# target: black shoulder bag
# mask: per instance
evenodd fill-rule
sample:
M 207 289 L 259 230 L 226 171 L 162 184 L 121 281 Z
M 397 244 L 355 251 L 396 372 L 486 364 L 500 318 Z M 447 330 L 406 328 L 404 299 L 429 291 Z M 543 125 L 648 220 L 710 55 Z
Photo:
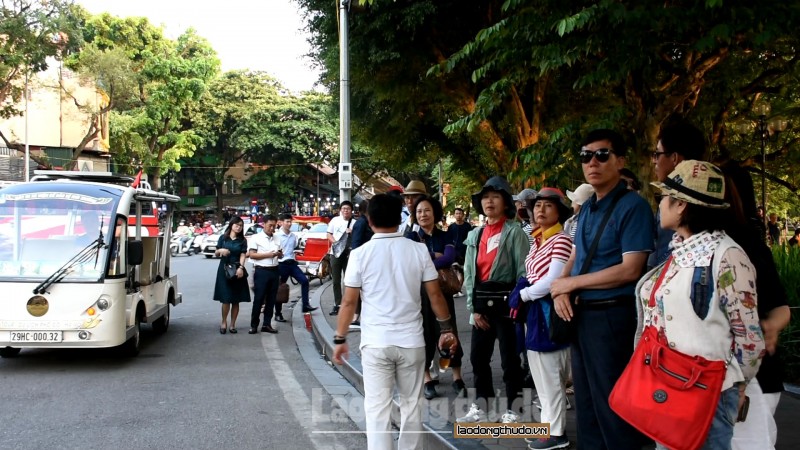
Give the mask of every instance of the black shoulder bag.
M 575 321 L 577 292 L 570 293 L 570 301 L 573 311 L 573 319 L 568 322 L 562 319 L 556 312 L 554 306 L 550 311 L 550 326 L 549 330 L 550 340 L 557 344 L 567 344 L 572 342 L 576 334 Z M 628 193 L 628 189 L 623 189 L 615 195 L 599 226 L 580 271 L 578 275 L 584 274 L 588 272 L 593 257 L 597 249 L 601 237 L 613 211 L 617 203 L 624 195 Z
M 473 309 L 474 313 L 485 314 L 491 314 L 505 317 L 509 317 L 509 310 L 508 299 L 515 286 L 514 282 L 509 283 L 489 280 L 484 282 L 475 281 L 473 291 Z M 478 248 L 476 251 L 476 257 L 475 264 L 477 273 L 477 260 L 483 228 L 478 231 L 477 238 Z

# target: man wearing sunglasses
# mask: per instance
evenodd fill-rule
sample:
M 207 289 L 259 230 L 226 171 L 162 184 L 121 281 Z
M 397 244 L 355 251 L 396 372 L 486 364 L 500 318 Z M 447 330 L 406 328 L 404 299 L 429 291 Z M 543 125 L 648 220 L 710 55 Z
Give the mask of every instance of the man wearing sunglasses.
M 632 355 L 637 313 L 634 298 L 635 285 L 641 276 L 649 253 L 653 251 L 655 234 L 652 210 L 646 200 L 627 189 L 627 185 L 620 177 L 620 169 L 624 168 L 626 149 L 623 137 L 611 130 L 602 129 L 591 131 L 585 140 L 579 155 L 586 181 L 594 188 L 595 194 L 583 204 L 580 212 L 572 253 L 561 278 L 552 282 L 550 291 L 554 300 L 554 309 L 561 318 L 575 323 L 576 335 L 571 347 L 579 448 L 604 449 L 640 449 L 646 439 L 614 413 L 608 405 L 608 396 Z M 589 259 L 589 253 L 597 232 L 601 232 L 596 250 Z M 581 275 L 585 260 L 589 269 Z M 610 219 L 601 227 L 608 211 Z M 572 304 L 570 297 L 577 300 Z
M 682 160 L 704 160 L 705 146 L 705 140 L 702 132 L 689 122 L 681 120 L 664 125 L 659 132 L 656 150 L 651 155 L 657 182 L 663 182 Z M 656 267 L 665 261 L 671 252 L 669 245 L 675 232 L 669 229 L 661 229 L 660 224 L 660 213 L 656 207 L 655 217 L 657 238 L 656 238 L 655 251 L 649 256 L 647 264 L 649 269 Z

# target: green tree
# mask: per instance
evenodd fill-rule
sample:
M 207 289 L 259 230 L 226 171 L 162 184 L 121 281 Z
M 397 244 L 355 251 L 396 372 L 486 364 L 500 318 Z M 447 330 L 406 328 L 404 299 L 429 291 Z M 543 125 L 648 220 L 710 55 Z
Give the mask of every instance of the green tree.
M 0 118 L 8 118 L 20 114 L 16 107 L 21 97 L 25 77 L 47 69 L 49 63 L 47 58 L 58 57 L 71 53 L 81 42 L 81 37 L 76 28 L 82 15 L 82 10 L 63 0 L 43 1 L 19 0 L 0 0 Z M 0 129 L 0 134 L 6 145 L 10 144 Z
M 192 156 L 181 158 L 185 164 L 194 168 L 199 182 L 212 185 L 216 188 L 218 212 L 222 210 L 222 186 L 227 181 L 225 177 L 230 168 L 247 156 L 251 148 L 240 146 L 248 144 L 248 130 L 247 125 L 257 111 L 270 108 L 271 105 L 284 101 L 280 94 L 280 85 L 267 74 L 259 72 L 230 71 L 211 81 L 207 90 L 199 102 L 191 106 L 189 116 L 192 129 L 203 140 Z
M 202 96 L 208 84 L 218 73 L 219 61 L 207 41 L 190 29 L 185 32 L 175 41 L 164 38 L 161 29 L 153 26 L 144 18 L 118 18 L 104 13 L 90 18 L 83 29 L 87 52 L 76 55 L 69 63 L 86 76 L 94 76 L 99 88 L 106 89 L 107 96 L 113 88 L 123 85 L 136 87 L 132 95 L 121 95 L 118 102 L 111 105 L 117 112 L 111 115 L 111 141 L 113 152 L 120 153 L 117 164 L 132 164 L 125 169 L 131 173 L 144 166 L 154 188 L 159 186 L 161 173 L 165 170 L 179 170 L 179 158 L 191 155 L 202 139 L 191 129 L 187 118 L 188 108 Z M 100 69 L 104 66 L 97 61 L 106 62 L 122 54 L 127 57 L 128 77 L 118 79 L 116 84 L 110 82 L 110 77 Z M 97 59 L 88 58 L 92 55 L 99 55 Z
M 686 116 L 706 129 L 715 152 L 748 162 L 754 153 L 751 140 L 729 135 L 730 124 L 760 97 L 769 97 L 789 114 L 797 110 L 797 39 L 793 27 L 800 12 L 794 3 L 709 0 L 705 2 L 685 1 L 580 1 L 520 0 L 464 2 L 393 2 L 375 0 L 364 13 L 351 15 L 350 42 L 354 111 L 359 133 L 378 137 L 383 126 L 385 139 L 376 139 L 383 150 L 389 148 L 393 134 L 399 143 L 418 143 L 398 149 L 401 154 L 430 153 L 430 144 L 450 155 L 481 178 L 498 171 L 512 171 L 512 179 L 524 183 L 574 186 L 582 178 L 576 156 L 580 137 L 592 128 L 611 127 L 620 130 L 634 147 L 628 162 L 645 179 L 652 177 L 649 158 L 659 127 L 674 114 Z M 316 59 L 328 68 L 326 81 L 332 85 L 337 71 L 336 11 L 322 0 L 301 0 L 308 13 Z M 782 157 L 792 145 L 780 145 L 775 157 Z M 789 144 L 794 133 L 783 133 L 782 142 Z

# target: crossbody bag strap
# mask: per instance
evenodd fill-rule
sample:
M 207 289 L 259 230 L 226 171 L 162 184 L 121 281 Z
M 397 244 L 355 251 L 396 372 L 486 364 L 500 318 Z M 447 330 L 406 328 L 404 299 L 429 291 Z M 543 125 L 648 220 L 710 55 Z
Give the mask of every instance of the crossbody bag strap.
M 629 192 L 627 189 L 623 189 L 615 195 L 608 209 L 605 214 L 591 245 L 578 275 L 586 274 L 591 264 L 591 261 L 597 249 L 601 237 L 613 211 L 616 205 L 621 198 Z

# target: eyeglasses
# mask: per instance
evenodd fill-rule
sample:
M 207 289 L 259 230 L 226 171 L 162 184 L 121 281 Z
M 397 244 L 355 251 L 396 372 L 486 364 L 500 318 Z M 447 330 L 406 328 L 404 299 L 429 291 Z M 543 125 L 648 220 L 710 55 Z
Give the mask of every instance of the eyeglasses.
M 658 159 L 661 156 L 659 155 L 669 154 L 669 152 L 664 152 L 654 151 L 653 153 L 652 151 L 651 158 L 654 160 Z
M 613 150 L 606 148 L 602 148 L 595 151 L 593 151 L 582 149 L 579 154 L 579 158 L 583 164 L 589 164 L 593 156 L 599 163 L 604 163 L 608 161 Z

